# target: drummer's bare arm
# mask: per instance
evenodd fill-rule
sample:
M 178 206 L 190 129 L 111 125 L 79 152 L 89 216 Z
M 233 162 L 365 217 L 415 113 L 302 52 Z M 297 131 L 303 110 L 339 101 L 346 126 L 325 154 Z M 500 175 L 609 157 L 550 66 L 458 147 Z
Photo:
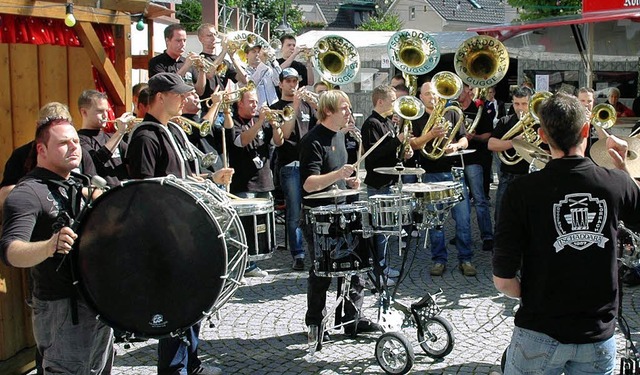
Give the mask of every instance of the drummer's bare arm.
M 497 290 L 512 298 L 520 298 L 521 294 L 520 281 L 516 278 L 507 279 L 498 277 L 494 275 L 493 278 L 494 284 Z
M 28 268 L 39 264 L 56 253 L 66 254 L 70 251 L 77 237 L 76 233 L 68 227 L 63 227 L 60 231 L 53 234 L 50 239 L 36 242 L 27 242 L 19 240 L 15 240 L 9 244 L 6 253 L 7 260 L 12 266 L 22 268 Z
M 308 177 L 305 181 L 303 185 L 304 190 L 309 193 L 319 191 L 331 185 L 340 180 L 349 178 L 353 173 L 355 169 L 353 165 L 346 164 L 339 169 L 325 174 L 317 175 L 312 175 Z
M 504 140 L 494 137 L 490 137 L 488 143 L 488 148 L 490 151 L 499 152 L 508 150 L 514 147 L 511 140 Z
M 345 180 L 348 187 L 355 190 L 360 188 L 360 179 L 356 176 L 352 177 L 350 177 L 346 179 Z
M 446 150 L 448 152 L 454 152 L 459 150 L 463 150 L 467 148 L 468 148 L 468 141 L 466 137 L 462 137 L 456 142 L 454 142 L 450 143 Z

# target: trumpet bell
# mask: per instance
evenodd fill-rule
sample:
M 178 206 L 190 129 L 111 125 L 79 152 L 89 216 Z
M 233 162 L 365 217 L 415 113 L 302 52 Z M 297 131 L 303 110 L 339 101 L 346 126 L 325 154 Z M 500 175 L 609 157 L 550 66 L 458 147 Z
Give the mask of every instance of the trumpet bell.
M 507 72 L 509 65 L 509 57 L 506 47 L 497 39 L 489 36 L 481 35 L 467 39 L 457 50 L 454 57 L 454 64 L 456 72 L 461 78 L 463 82 L 470 86 L 483 88 L 493 86 L 503 79 Z
M 617 119 L 617 114 L 615 108 L 611 105 L 606 103 L 602 103 L 593 107 L 591 114 L 590 121 L 591 125 L 596 126 L 602 129 L 608 129 L 614 126 Z
M 344 38 L 336 35 L 327 35 L 318 40 L 313 49 L 314 53 L 311 60 L 314 68 L 320 76 L 321 80 L 333 85 L 343 85 L 349 83 L 355 79 L 360 67 L 360 61 L 359 54 L 355 46 L 351 42 Z
M 396 68 L 405 73 L 413 75 L 422 75 L 434 69 L 440 60 L 440 52 L 436 40 L 429 34 L 420 30 L 410 29 L 405 29 L 397 32 L 391 36 L 387 45 L 387 52 L 391 62 Z
M 425 112 L 425 107 L 421 100 L 413 96 L 409 95 L 405 95 L 398 98 L 394 101 L 393 105 L 393 109 L 396 114 L 406 120 L 415 120 L 423 116 Z

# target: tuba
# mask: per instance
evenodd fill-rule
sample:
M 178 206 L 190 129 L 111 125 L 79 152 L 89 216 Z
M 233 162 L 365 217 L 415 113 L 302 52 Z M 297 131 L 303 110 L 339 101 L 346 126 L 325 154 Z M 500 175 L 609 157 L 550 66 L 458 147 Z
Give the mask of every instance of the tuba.
M 415 95 L 417 91 L 417 76 L 425 74 L 434 69 L 440 59 L 440 51 L 435 39 L 427 33 L 419 30 L 409 29 L 405 29 L 399 31 L 392 35 L 387 44 L 387 52 L 391 62 L 396 68 L 402 72 L 405 79 L 411 95 Z
M 612 127 L 615 123 L 617 119 L 617 114 L 615 108 L 611 105 L 606 103 L 602 103 L 593 107 L 590 118 L 590 124 L 594 126 L 598 127 L 602 129 L 608 129 Z
M 530 100 L 528 107 L 528 112 L 521 116 L 520 120 L 504 135 L 501 138 L 501 140 L 510 140 L 521 134 L 523 140 L 535 146 L 539 146 L 542 142 L 535 127 L 535 125 L 539 123 L 539 119 L 538 115 L 539 107 L 543 100 L 549 98 L 552 94 L 547 91 L 540 91 L 533 95 Z M 499 157 L 502 162 L 507 165 L 515 165 L 524 159 L 518 153 L 512 154 L 508 153 L 509 149 L 499 153 Z
M 462 45 L 457 50 L 454 57 L 454 64 L 456 72 L 461 78 L 464 83 L 472 87 L 476 87 L 483 88 L 493 86 L 503 79 L 507 72 L 509 65 L 509 57 L 506 47 L 498 40 L 489 36 L 482 35 L 472 37 L 464 41 Z
M 457 106 L 453 105 L 446 107 L 447 101 L 458 97 L 463 89 L 463 85 L 461 79 L 454 73 L 447 71 L 443 71 L 434 75 L 431 82 L 436 91 L 439 98 L 420 136 L 426 135 L 434 127 L 441 124 L 445 126 L 446 130 L 445 136 L 441 138 L 436 138 L 425 144 L 424 148 L 420 150 L 427 158 L 434 160 L 443 156 L 447 147 L 451 144 L 463 123 L 465 118 L 463 111 Z M 445 114 L 451 110 L 457 113 L 458 119 L 455 125 L 445 119 Z
M 198 123 L 182 116 L 176 116 L 171 119 L 171 121 L 178 125 L 183 129 L 186 134 L 191 135 L 193 131 L 192 129 L 195 128 L 199 130 L 201 137 L 206 137 L 211 131 L 211 123 L 207 120 L 203 121 L 202 123 Z
M 313 49 L 313 55 L 311 59 L 314 68 L 318 73 L 322 81 L 332 85 L 343 85 L 351 82 L 356 79 L 356 75 L 360 68 L 360 61 L 359 54 L 355 46 L 351 42 L 344 38 L 336 35 L 328 35 L 319 39 L 316 43 Z

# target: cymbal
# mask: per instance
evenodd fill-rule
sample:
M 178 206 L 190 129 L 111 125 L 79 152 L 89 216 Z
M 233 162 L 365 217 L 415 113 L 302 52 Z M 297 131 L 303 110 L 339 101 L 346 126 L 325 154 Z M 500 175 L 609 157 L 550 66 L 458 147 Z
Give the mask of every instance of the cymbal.
M 473 153 L 477 150 L 474 149 L 463 149 L 453 152 L 449 153 L 445 153 L 444 156 L 449 157 L 454 156 L 458 156 Z
M 632 177 L 636 178 L 640 178 L 640 139 L 633 137 L 620 136 L 618 137 L 628 143 L 627 160 L 627 167 Z M 610 169 L 616 168 L 615 167 L 606 147 L 606 139 L 600 139 L 591 146 L 590 151 L 590 155 L 593 161 L 598 165 Z
M 382 167 L 374 168 L 374 172 L 382 174 L 393 175 L 420 175 L 425 173 L 425 170 L 421 168 L 409 167 L 397 166 L 392 167 Z
M 513 147 L 520 156 L 529 163 L 533 163 L 535 167 L 539 170 L 544 168 L 549 160 L 551 160 L 551 155 L 547 152 L 541 148 L 528 142 L 521 139 L 512 139 Z
M 334 188 L 327 191 L 312 194 L 305 197 L 307 199 L 316 199 L 333 198 L 344 197 L 352 195 L 359 194 L 359 190 L 349 189 L 344 189 Z

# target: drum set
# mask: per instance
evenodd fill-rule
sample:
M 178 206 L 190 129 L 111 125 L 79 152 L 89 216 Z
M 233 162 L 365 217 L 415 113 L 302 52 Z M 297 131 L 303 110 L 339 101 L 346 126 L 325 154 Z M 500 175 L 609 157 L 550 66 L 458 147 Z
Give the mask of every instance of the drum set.
M 312 257 L 314 272 L 319 277 L 344 277 L 344 283 L 330 312 L 339 308 L 344 301 L 348 301 L 351 276 L 367 272 L 379 291 L 378 320 L 384 332 L 377 341 L 375 352 L 376 359 L 385 372 L 393 374 L 404 374 L 411 370 L 415 358 L 413 348 L 406 337 L 401 332 L 401 328 L 410 327 L 416 328 L 419 345 L 428 356 L 441 359 L 452 351 L 454 343 L 453 329 L 448 321 L 439 315 L 441 310 L 435 299 L 443 290 L 432 295 L 428 293 L 418 301 L 407 306 L 393 299 L 399 284 L 391 291 L 384 277 L 381 281 L 370 274 L 378 260 L 373 257 L 366 240 L 375 235 L 398 236 L 398 253 L 402 255 L 402 237 L 407 235 L 407 229 L 414 227 L 420 230 L 439 229 L 443 226 L 452 207 L 463 199 L 462 172 L 454 173 L 454 180 L 435 183 L 402 183 L 403 175 L 422 175 L 425 171 L 420 168 L 408 168 L 400 164 L 393 167 L 384 167 L 373 169 L 378 173 L 398 176 L 398 183 L 392 189 L 392 194 L 371 195 L 367 201 L 357 201 L 350 204 L 335 204 L 316 207 L 309 210 L 307 220 L 312 225 L 314 238 L 314 247 Z M 335 199 L 356 194 L 358 190 L 343 190 L 335 188 L 324 192 L 308 195 L 306 199 Z M 339 323 L 336 315 L 336 325 L 327 329 L 336 329 L 351 322 L 357 326 L 357 321 Z M 321 327 L 326 328 L 331 315 L 329 314 L 323 319 Z M 313 335 L 314 340 L 322 340 L 322 334 Z

